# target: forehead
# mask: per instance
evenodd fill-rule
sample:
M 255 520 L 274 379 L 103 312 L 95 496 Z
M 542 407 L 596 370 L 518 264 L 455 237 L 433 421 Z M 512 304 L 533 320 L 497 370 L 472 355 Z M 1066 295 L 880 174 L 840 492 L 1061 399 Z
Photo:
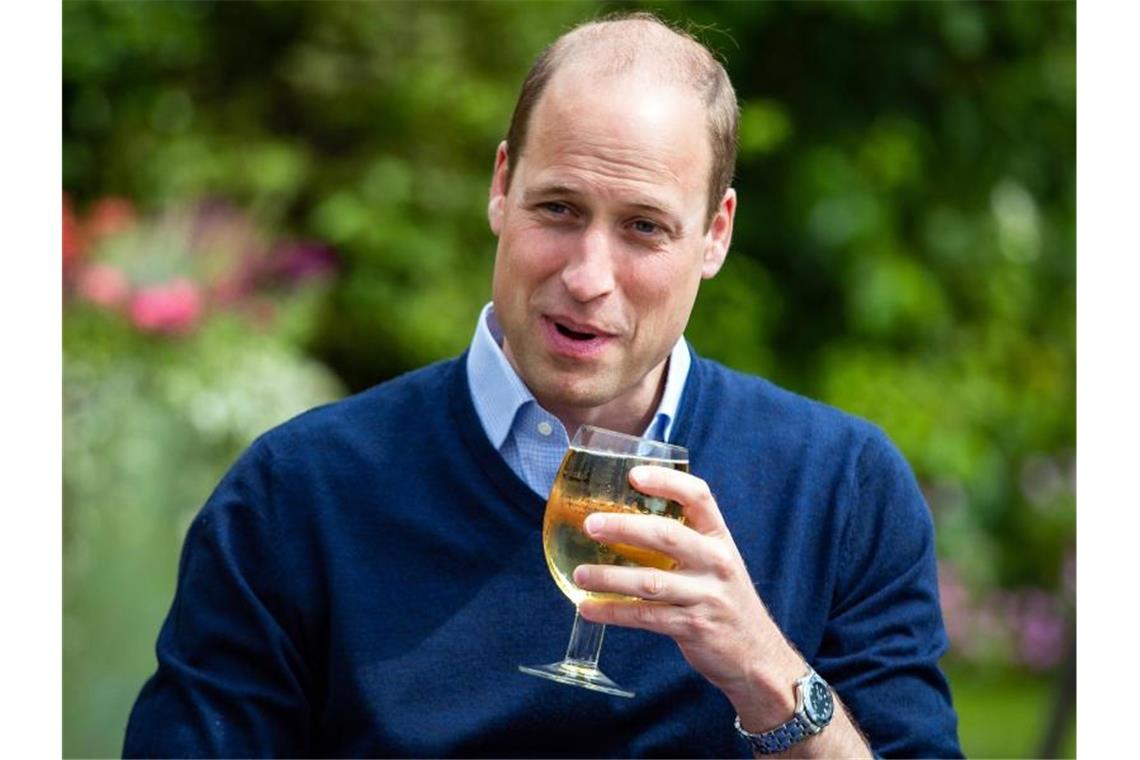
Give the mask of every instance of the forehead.
M 696 93 L 685 87 L 661 81 L 651 75 L 632 73 L 619 76 L 593 77 L 569 66 L 554 75 L 533 112 L 520 167 L 524 166 L 528 184 L 538 182 L 584 183 L 596 191 L 619 193 L 624 189 L 668 195 L 677 206 L 703 205 L 712 159 L 706 110 Z

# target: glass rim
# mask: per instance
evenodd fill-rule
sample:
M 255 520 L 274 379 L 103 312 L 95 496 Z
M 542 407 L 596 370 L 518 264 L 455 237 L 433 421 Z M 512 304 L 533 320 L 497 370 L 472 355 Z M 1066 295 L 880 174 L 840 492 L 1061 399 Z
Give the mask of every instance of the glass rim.
M 637 436 L 612 430 L 598 426 L 586 424 L 579 426 L 569 447 L 579 450 L 592 451 L 622 456 L 655 459 L 672 462 L 689 462 L 689 451 L 685 447 L 641 436 Z M 577 443 L 584 430 L 599 433 L 605 436 L 635 444 L 638 446 L 657 450 L 653 453 L 643 453 L 639 451 L 619 452 L 609 451 L 588 443 Z

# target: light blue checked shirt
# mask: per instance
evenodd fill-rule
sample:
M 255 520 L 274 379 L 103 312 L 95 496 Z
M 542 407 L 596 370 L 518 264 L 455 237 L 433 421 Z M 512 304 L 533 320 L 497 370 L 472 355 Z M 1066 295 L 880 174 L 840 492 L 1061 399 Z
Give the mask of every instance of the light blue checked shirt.
M 541 407 L 502 352 L 502 331 L 489 302 L 481 313 L 467 357 L 467 377 L 474 404 L 486 435 L 514 472 L 544 499 L 548 496 L 561 461 L 569 445 L 568 433 L 558 418 Z M 681 336 L 670 354 L 664 391 L 657 411 L 644 433 L 645 437 L 667 442 L 691 363 L 690 351 Z

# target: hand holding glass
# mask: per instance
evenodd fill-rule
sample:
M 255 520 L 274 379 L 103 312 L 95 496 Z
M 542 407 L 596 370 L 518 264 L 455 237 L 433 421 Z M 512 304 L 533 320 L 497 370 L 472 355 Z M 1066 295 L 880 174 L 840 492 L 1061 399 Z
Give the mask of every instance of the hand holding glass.
M 588 592 L 577 587 L 572 580 L 574 569 L 583 564 L 640 566 L 670 570 L 677 564 L 673 559 L 657 551 L 621 544 L 603 544 L 589 537 L 584 530 L 585 517 L 595 512 L 655 514 L 683 521 L 682 507 L 677 502 L 643 494 L 629 484 L 629 474 L 634 466 L 652 464 L 688 472 L 688 452 L 681 447 L 588 426 L 580 426 L 557 474 L 546 508 L 543 529 L 543 544 L 546 561 L 558 587 L 576 606 L 585 599 L 631 599 L 620 595 Z M 605 626 L 582 619 L 576 611 L 570 642 L 563 661 L 541 666 L 519 666 L 520 671 L 564 683 L 624 697 L 633 697 L 634 693 L 619 686 L 597 668 Z

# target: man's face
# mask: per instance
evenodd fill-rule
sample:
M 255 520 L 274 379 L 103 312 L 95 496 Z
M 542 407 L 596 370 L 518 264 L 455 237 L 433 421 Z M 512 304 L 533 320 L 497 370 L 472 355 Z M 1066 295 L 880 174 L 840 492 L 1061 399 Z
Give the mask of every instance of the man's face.
M 648 414 L 655 399 L 664 363 L 689 319 L 701 278 L 713 276 L 722 263 L 730 241 L 736 196 L 729 190 L 707 230 L 707 189 L 712 156 L 705 111 L 695 93 L 633 75 L 597 81 L 560 70 L 552 79 L 532 114 L 524 154 L 508 157 L 500 145 L 489 205 L 491 228 L 499 236 L 493 283 L 494 309 L 504 332 L 506 355 L 541 404 L 559 416 L 601 422 Z M 507 160 L 515 162 L 509 192 L 506 187 Z

